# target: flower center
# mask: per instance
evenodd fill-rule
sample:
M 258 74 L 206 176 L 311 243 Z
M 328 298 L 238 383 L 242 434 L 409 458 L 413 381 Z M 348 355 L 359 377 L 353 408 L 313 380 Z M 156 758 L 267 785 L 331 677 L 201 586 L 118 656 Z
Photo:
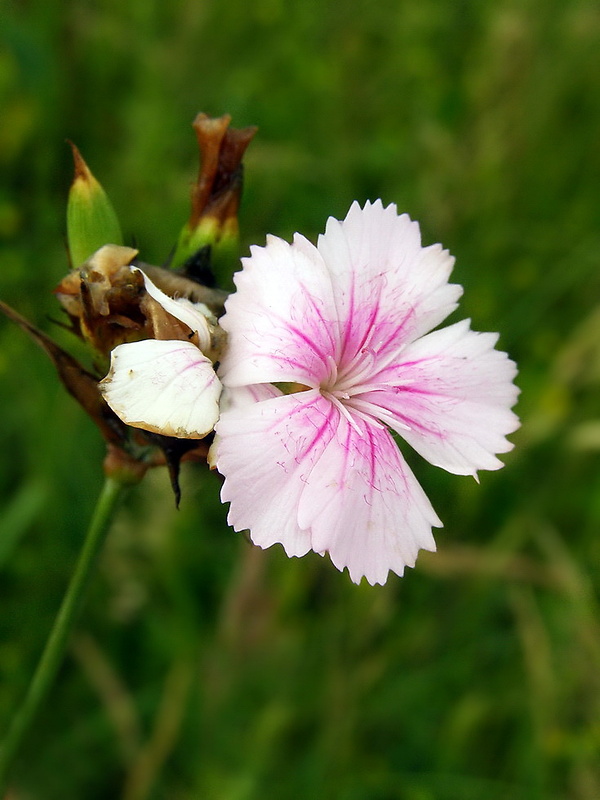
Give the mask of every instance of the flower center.
M 358 395 L 383 388 L 382 384 L 371 384 L 366 381 L 374 372 L 375 355 L 370 348 L 364 347 L 345 368 L 339 369 L 337 363 L 330 355 L 327 360 L 328 374 L 319 387 L 322 396 L 330 401 L 340 412 L 359 435 L 363 435 L 361 421 L 377 427 L 384 427 L 378 420 L 377 408 L 371 404 L 362 402 Z
M 376 362 L 377 356 L 372 348 L 365 346 L 351 359 L 343 366 L 339 367 L 332 357 L 328 355 L 328 374 L 326 379 L 322 381 L 320 387 L 321 391 L 341 401 L 348 400 L 359 394 L 384 388 L 382 383 L 371 383 L 369 379 L 377 373 Z

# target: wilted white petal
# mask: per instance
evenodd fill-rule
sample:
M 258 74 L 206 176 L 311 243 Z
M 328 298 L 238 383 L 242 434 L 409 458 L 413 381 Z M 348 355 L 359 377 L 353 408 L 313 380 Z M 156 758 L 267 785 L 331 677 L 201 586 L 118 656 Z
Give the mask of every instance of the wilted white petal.
M 199 346 L 203 350 L 208 350 L 211 343 L 210 331 L 205 311 L 209 311 L 204 304 L 195 304 L 185 298 L 171 298 L 160 290 L 143 271 L 139 270 L 143 275 L 146 291 L 155 300 L 170 314 L 182 322 L 198 335 Z
M 202 438 L 212 430 L 218 418 L 221 386 L 210 361 L 197 347 L 189 342 L 173 340 L 146 340 L 119 345 L 112 353 L 110 373 L 99 385 L 108 404 L 123 421 L 130 425 L 170 436 L 185 438 Z

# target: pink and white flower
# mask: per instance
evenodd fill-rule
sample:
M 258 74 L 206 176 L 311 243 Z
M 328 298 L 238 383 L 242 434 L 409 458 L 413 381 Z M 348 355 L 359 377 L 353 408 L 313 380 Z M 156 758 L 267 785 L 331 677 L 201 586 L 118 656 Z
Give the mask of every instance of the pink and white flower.
M 479 469 L 496 470 L 503 465 L 495 456 L 512 449 L 505 437 L 518 427 L 518 419 L 510 410 L 517 398 L 515 364 L 494 348 L 498 335 L 471 331 L 467 320 L 433 331 L 456 308 L 462 287 L 448 283 L 454 260 L 439 244 L 422 248 L 418 224 L 379 201 L 361 208 L 354 202 L 343 222 L 330 218 L 316 247 L 297 233 L 292 244 L 270 236 L 265 247 L 254 247 L 235 278 L 237 290 L 226 302 L 226 313 L 221 322 L 230 339 L 219 373 L 229 399 L 217 425 L 216 466 L 225 477 L 221 499 L 230 502 L 229 523 L 237 530 L 249 529 L 252 540 L 263 548 L 280 542 L 289 556 L 328 552 L 338 570 L 347 567 L 354 582 L 384 583 L 390 570 L 402 576 L 405 565 L 413 566 L 419 549 L 435 550 L 432 528 L 442 524 L 402 455 L 391 432 L 398 434 L 427 460 L 455 474 L 475 475 Z

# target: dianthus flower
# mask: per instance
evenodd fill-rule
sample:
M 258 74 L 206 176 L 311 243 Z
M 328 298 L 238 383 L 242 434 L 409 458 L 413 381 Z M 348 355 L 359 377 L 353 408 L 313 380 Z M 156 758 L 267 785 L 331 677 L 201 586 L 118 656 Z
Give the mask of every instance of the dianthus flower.
M 216 466 L 225 478 L 221 498 L 230 503 L 229 522 L 237 531 L 248 529 L 253 542 L 265 548 L 280 542 L 289 556 L 302 556 L 310 550 L 328 555 L 340 571 L 347 567 L 354 582 L 384 583 L 390 570 L 402 576 L 405 565 L 413 566 L 419 549 L 435 550 L 432 528 L 442 524 L 398 448 L 393 431 L 433 464 L 456 474 L 475 475 L 479 469 L 496 470 L 503 465 L 495 456 L 512 448 L 505 437 L 519 426 L 511 409 L 517 397 L 515 364 L 494 348 L 498 335 L 471 331 L 468 320 L 433 331 L 456 307 L 462 288 L 448 283 L 454 260 L 439 244 L 422 248 L 418 223 L 377 201 L 362 208 L 354 202 L 343 222 L 330 218 L 316 247 L 298 233 L 291 244 L 270 236 L 265 247 L 254 247 L 235 278 L 237 291 L 229 297 L 221 324 L 230 337 L 219 371 L 228 398 L 217 425 Z

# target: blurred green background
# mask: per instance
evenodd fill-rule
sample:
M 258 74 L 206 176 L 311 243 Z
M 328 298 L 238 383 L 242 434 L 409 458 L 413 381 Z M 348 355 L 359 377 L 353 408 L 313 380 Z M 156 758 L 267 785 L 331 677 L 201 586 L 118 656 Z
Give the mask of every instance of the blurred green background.
M 60 318 L 51 290 L 67 270 L 64 209 L 72 168 L 66 138 L 74 140 L 114 201 L 126 235 L 147 262 L 164 262 L 186 217 L 197 156 L 191 123 L 197 111 L 233 115 L 233 125 L 261 128 L 248 153 L 241 220 L 243 251 L 269 233 L 318 235 L 328 215 L 343 216 L 352 201 L 381 198 L 420 220 L 425 244 L 441 241 L 457 258 L 454 279 L 466 287 L 459 316 L 471 316 L 475 330 L 501 330 L 500 344 L 519 362 L 523 426 L 501 472 L 481 474 L 481 486 L 410 459 L 443 522 L 436 555 L 424 554 L 402 580 L 392 575 L 385 587 L 356 586 L 316 554 L 288 561 L 280 548 L 260 552 L 227 527 L 217 477 L 198 466 L 184 466 L 182 507 L 176 512 L 164 470 L 157 470 L 130 494 L 114 526 L 64 665 L 15 768 L 13 800 L 239 800 L 317 798 L 354 800 L 596 800 L 600 797 L 600 181 L 600 7 L 589 0 L 379 0 L 229 0 L 3 1 L 0 9 L 0 296 L 73 351 L 76 343 L 49 318 Z M 103 444 L 92 425 L 59 384 L 45 355 L 10 322 L 0 319 L 0 719 L 3 725 L 22 697 L 63 592 L 102 481 Z

